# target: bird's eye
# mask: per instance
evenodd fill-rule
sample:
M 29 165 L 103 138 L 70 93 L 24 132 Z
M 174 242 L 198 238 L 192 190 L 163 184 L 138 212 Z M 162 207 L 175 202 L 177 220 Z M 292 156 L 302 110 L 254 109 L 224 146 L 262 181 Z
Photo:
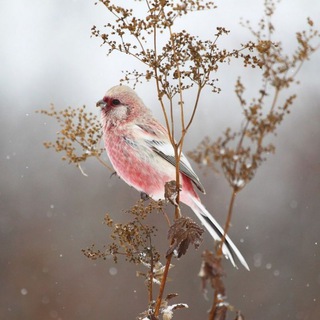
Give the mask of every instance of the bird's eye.
M 113 105 L 119 105 L 120 103 L 121 102 L 117 99 L 113 99 L 112 102 Z

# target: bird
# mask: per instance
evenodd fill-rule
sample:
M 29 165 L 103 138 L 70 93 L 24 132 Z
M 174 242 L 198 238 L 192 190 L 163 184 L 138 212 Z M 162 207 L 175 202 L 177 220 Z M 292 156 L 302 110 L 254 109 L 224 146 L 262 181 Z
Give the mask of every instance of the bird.
M 142 194 L 146 194 L 154 200 L 164 199 L 164 187 L 167 182 L 176 180 L 176 162 L 173 145 L 170 141 L 167 129 L 155 119 L 150 110 L 131 87 L 123 85 L 116 85 L 107 91 L 103 98 L 95 104 L 101 111 L 101 121 L 106 152 L 113 167 L 119 177 Z M 194 188 L 195 185 L 203 194 L 205 190 L 198 177 L 185 155 L 181 153 L 179 169 L 181 189 L 180 194 L 180 201 L 191 208 L 202 224 L 208 231 L 215 241 L 219 241 L 223 238 L 224 230 L 204 206 Z M 248 271 L 249 267 L 244 257 L 228 235 L 225 235 L 222 251 L 226 258 L 236 267 L 235 256 Z

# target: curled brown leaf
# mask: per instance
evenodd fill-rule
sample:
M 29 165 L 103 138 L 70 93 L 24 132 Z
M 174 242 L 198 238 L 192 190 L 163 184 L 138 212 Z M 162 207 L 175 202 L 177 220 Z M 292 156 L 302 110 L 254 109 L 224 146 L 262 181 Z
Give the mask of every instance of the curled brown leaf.
M 204 231 L 201 227 L 188 217 L 181 217 L 175 221 L 175 222 L 170 228 L 168 233 L 168 237 L 172 243 L 166 254 L 167 258 L 171 254 L 173 254 L 179 258 L 185 254 L 190 244 L 193 244 L 196 249 L 197 249 L 203 240 L 202 235 Z

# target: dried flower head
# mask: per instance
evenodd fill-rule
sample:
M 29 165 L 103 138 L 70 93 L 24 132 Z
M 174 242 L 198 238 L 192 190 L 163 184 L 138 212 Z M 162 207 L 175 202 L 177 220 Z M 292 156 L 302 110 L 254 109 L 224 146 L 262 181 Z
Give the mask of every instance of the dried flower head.
M 149 200 L 148 203 L 140 199 L 131 209 L 125 212 L 133 217 L 128 223 L 115 223 L 108 213 L 105 216 L 105 224 L 112 230 L 111 237 L 113 241 L 111 244 L 107 245 L 104 251 L 98 250 L 95 249 L 94 244 L 89 248 L 81 250 L 87 257 L 95 260 L 99 258 L 105 259 L 111 255 L 116 263 L 118 261 L 119 255 L 125 257 L 125 260 L 136 264 L 155 265 L 155 263 L 159 261 L 160 255 L 153 245 L 153 239 L 156 235 L 157 229 L 153 226 L 149 226 L 146 221 L 145 221 L 150 214 L 154 212 L 156 213 L 163 212 L 163 205 L 162 201 Z
M 74 108 L 69 107 L 63 110 L 57 111 L 54 105 L 51 105 L 49 110 L 41 110 L 37 112 L 48 116 L 55 119 L 61 128 L 57 133 L 57 137 L 55 142 L 44 142 L 44 146 L 47 148 L 52 148 L 57 152 L 63 152 L 64 154 L 61 160 L 67 160 L 81 169 L 81 163 L 92 157 L 97 158 L 101 163 L 109 168 L 109 166 L 101 159 L 101 155 L 104 150 L 98 146 L 102 136 L 102 132 L 100 122 L 97 116 L 90 112 L 88 113 L 85 106 L 74 109 Z

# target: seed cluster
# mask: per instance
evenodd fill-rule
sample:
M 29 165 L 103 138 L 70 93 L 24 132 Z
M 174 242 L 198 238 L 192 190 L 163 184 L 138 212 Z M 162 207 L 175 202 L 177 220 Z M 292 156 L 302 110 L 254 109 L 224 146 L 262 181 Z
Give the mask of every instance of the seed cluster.
M 151 213 L 163 213 L 163 207 L 164 205 L 162 201 L 155 201 L 150 199 L 147 201 L 140 199 L 132 208 L 126 211 L 126 214 L 132 217 L 128 223 L 115 223 L 108 213 L 107 215 L 106 213 L 104 222 L 111 230 L 111 238 L 113 242 L 107 246 L 103 251 L 95 249 L 94 245 L 87 249 L 84 249 L 83 252 L 86 256 L 94 260 L 100 258 L 105 259 L 111 255 L 116 263 L 121 255 L 124 257 L 126 261 L 135 263 L 136 264 L 154 264 L 159 261 L 160 255 L 153 245 L 153 241 L 157 231 L 156 227 L 148 224 L 146 220 Z
M 80 164 L 91 157 L 96 158 L 107 167 L 109 166 L 101 159 L 101 155 L 104 149 L 99 147 L 102 135 L 101 125 L 98 117 L 91 112 L 88 113 L 85 106 L 74 109 L 74 108 L 69 107 L 63 110 L 57 111 L 54 105 L 51 105 L 49 110 L 40 110 L 39 113 L 43 114 L 55 119 L 60 126 L 61 129 L 57 132 L 57 137 L 55 142 L 44 142 L 44 146 L 49 149 L 51 148 L 58 152 L 63 152 L 64 154 L 61 160 L 66 160 L 70 163 L 72 163 L 81 168 Z
M 316 49 L 312 44 L 313 40 L 319 37 L 319 32 L 313 28 L 313 21 L 308 18 L 309 31 L 296 32 L 297 48 L 291 56 L 285 54 L 281 43 L 268 40 L 273 38 L 275 29 L 270 20 L 274 12 L 274 3 L 270 1 L 270 3 L 266 10 L 266 18 L 260 21 L 258 31 L 254 30 L 248 22 L 242 24 L 252 32 L 256 45 L 257 61 L 256 65 L 262 68 L 261 86 L 256 94 L 248 93 L 240 76 L 235 85 L 235 92 L 242 110 L 244 120 L 240 129 L 227 128 L 222 135 L 213 142 L 210 137 L 205 137 L 195 150 L 187 154 L 199 164 L 217 170 L 217 164 L 220 166 L 228 182 L 235 192 L 240 190 L 253 179 L 258 168 L 266 159 L 268 154 L 275 152 L 275 147 L 270 141 L 270 135 L 275 135 L 278 128 L 285 116 L 289 114 L 296 97 L 295 93 L 283 98 L 280 94 L 294 83 L 296 76 L 302 65 Z M 248 102 L 246 95 L 252 96 Z

